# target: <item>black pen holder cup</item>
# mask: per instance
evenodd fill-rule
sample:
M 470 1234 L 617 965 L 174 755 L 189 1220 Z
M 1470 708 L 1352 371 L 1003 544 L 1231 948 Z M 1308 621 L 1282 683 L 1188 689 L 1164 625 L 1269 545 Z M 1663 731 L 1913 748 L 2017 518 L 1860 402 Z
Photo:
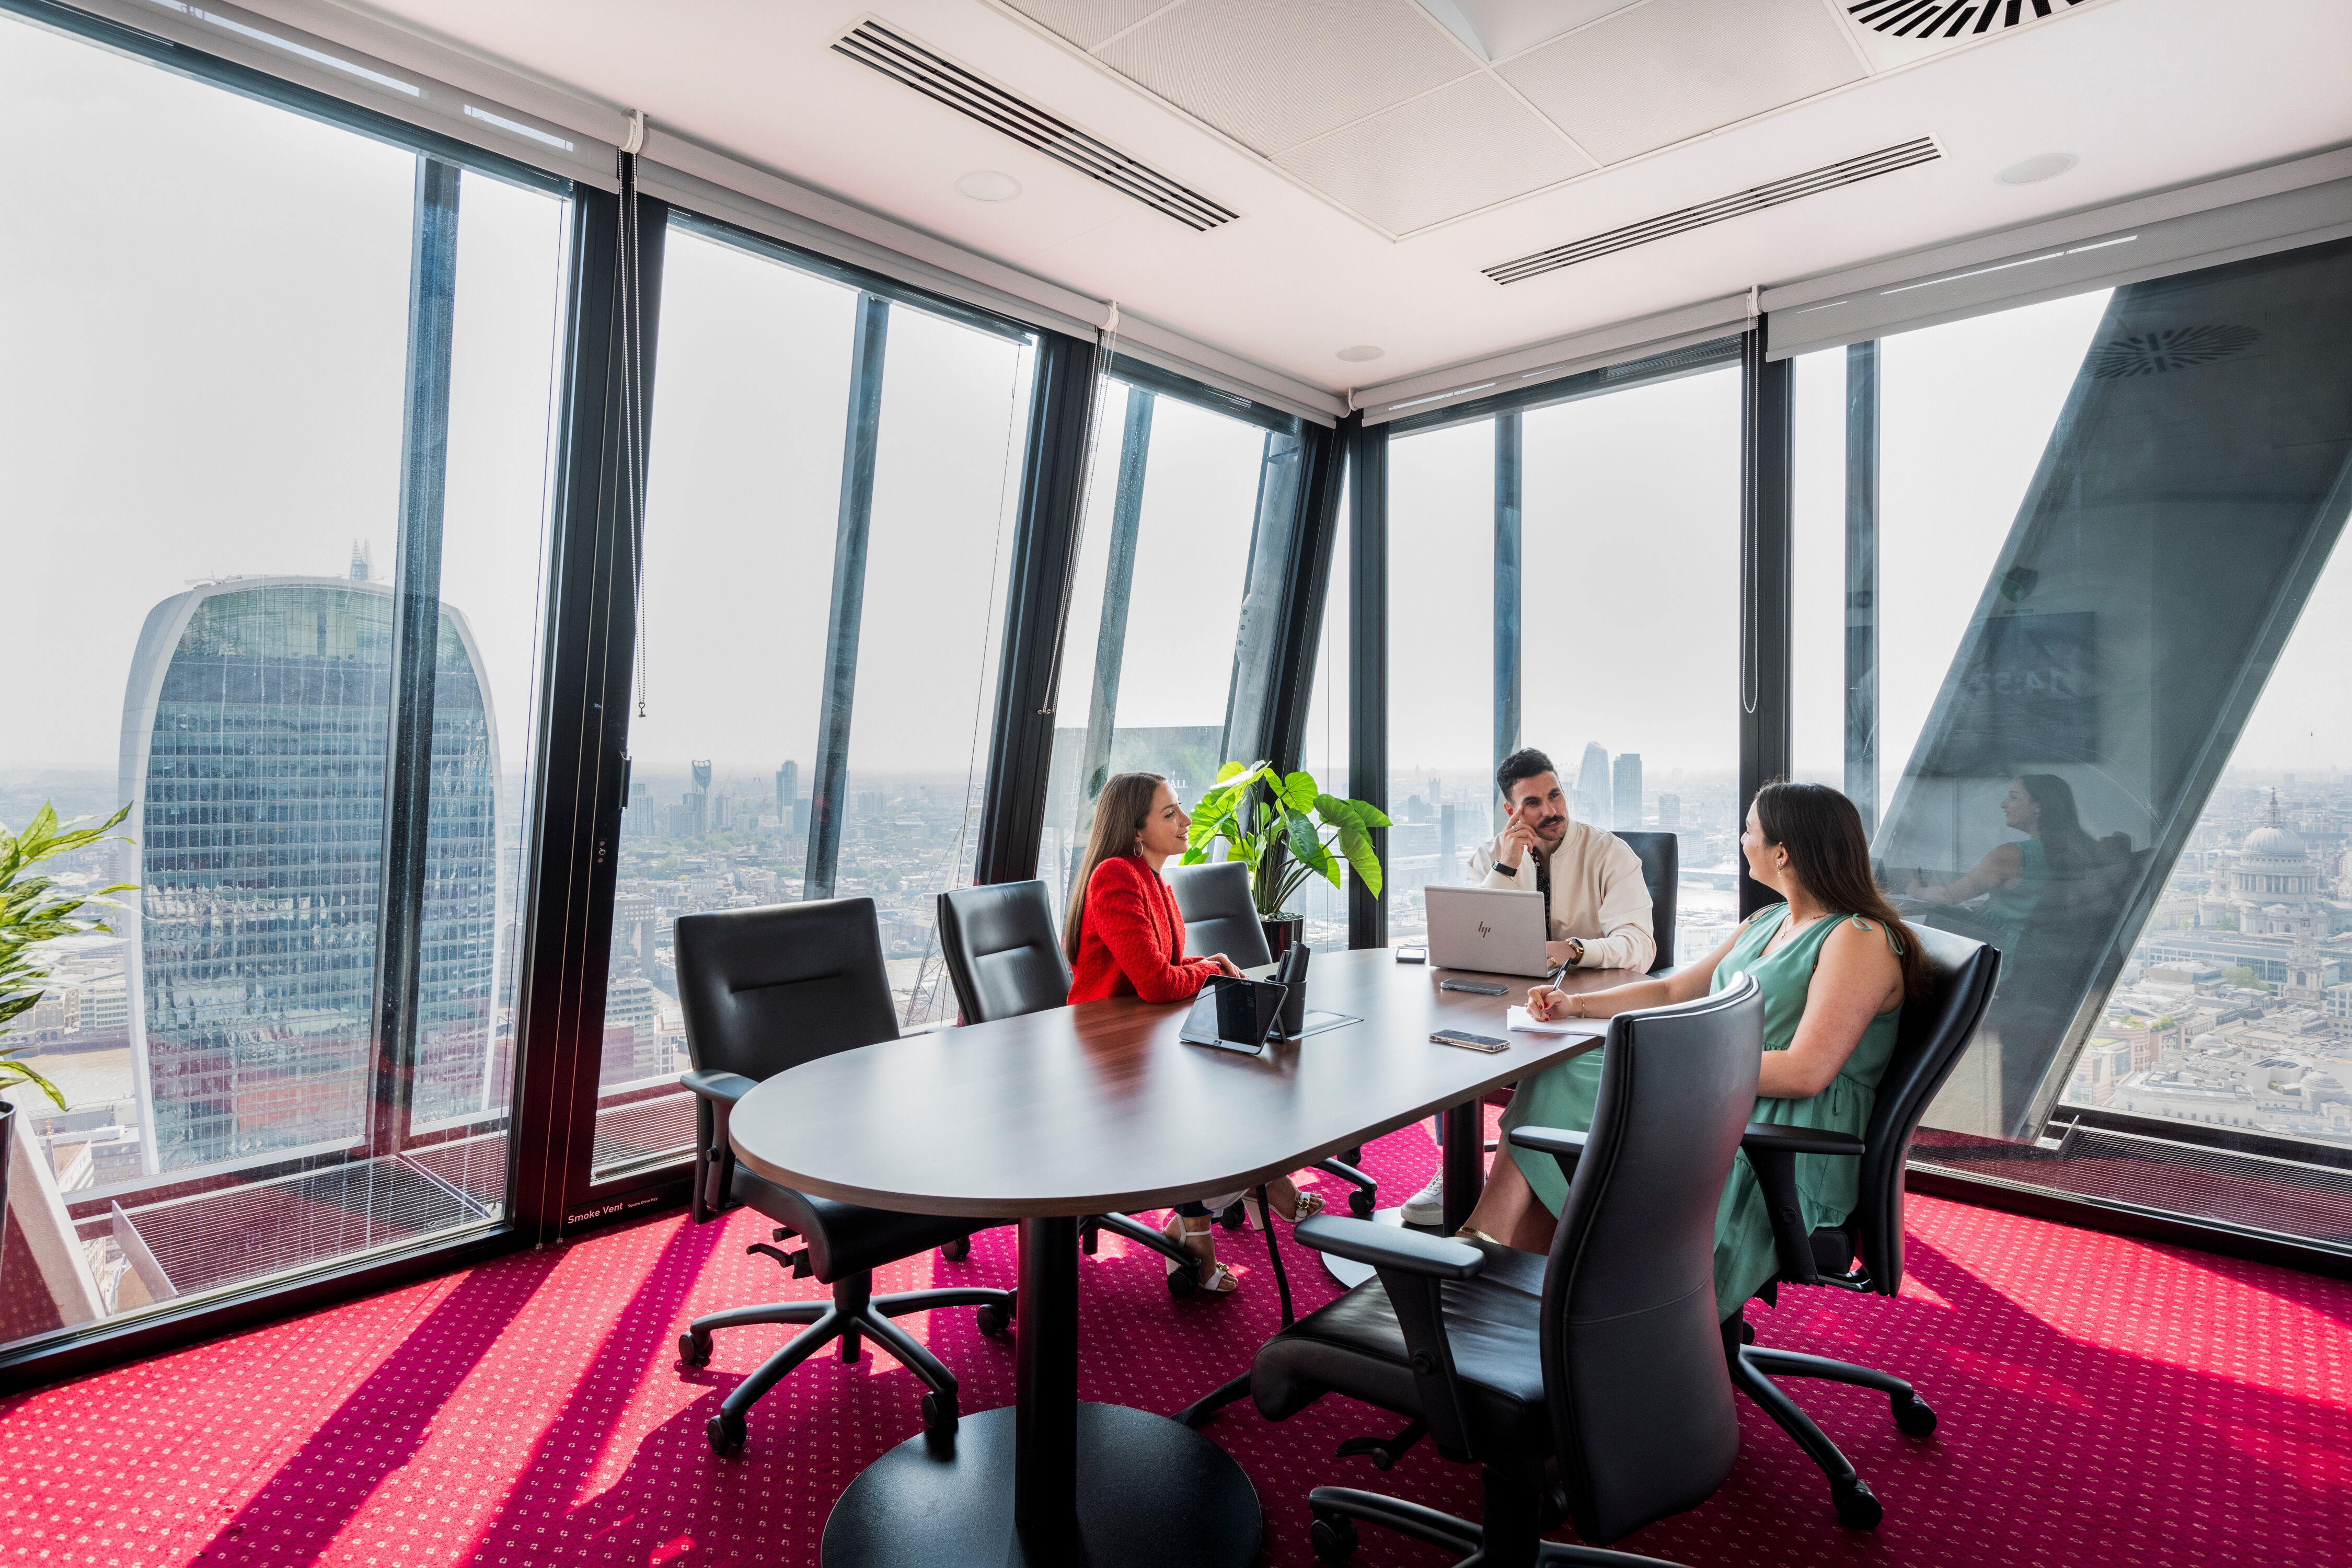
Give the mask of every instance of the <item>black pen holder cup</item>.
M 1285 997 L 1280 1009 L 1279 1031 L 1285 1037 L 1295 1038 L 1303 1031 L 1307 1009 L 1306 987 L 1303 981 L 1286 985 Z

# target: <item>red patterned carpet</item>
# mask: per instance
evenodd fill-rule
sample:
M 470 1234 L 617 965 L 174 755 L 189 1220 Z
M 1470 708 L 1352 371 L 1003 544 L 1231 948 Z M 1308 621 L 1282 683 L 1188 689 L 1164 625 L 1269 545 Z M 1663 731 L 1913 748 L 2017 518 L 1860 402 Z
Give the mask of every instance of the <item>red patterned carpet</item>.
M 745 1455 L 714 1459 L 702 1432 L 718 1395 L 782 1339 L 781 1327 L 723 1333 L 709 1369 L 680 1368 L 674 1339 L 694 1312 L 789 1294 L 773 1265 L 742 1254 L 763 1223 L 744 1213 L 706 1227 L 669 1215 L 0 1404 L 0 1561 L 58 1564 L 655 1564 L 808 1563 L 835 1497 L 874 1455 L 919 1430 L 918 1385 L 886 1356 L 805 1365 L 754 1410 Z M 1808 1292 L 1752 1315 L 1763 1342 L 1868 1360 L 1915 1379 L 1944 1419 L 1932 1440 L 1900 1437 L 1877 1394 L 1807 1384 L 1800 1395 L 1870 1480 L 1889 1511 L 1873 1535 L 1837 1527 L 1818 1475 L 1775 1427 L 1743 1405 L 1745 1447 L 1737 1472 L 1712 1503 L 1621 1544 L 1688 1563 L 2317 1564 L 2352 1563 L 2352 1285 L 1916 1198 L 1906 1289 L 1896 1301 Z M 1104 1251 L 1082 1268 L 1084 1396 L 1171 1412 L 1240 1369 L 1276 1321 L 1273 1285 L 1255 1236 L 1227 1240 L 1248 1277 L 1235 1299 L 1172 1302 L 1156 1257 Z M 1475 1475 L 1420 1447 L 1390 1474 L 1332 1455 L 1340 1437 L 1391 1430 L 1391 1417 L 1342 1401 L 1276 1426 L 1237 1405 L 1207 1428 L 1250 1472 L 1266 1509 L 1265 1563 L 1309 1565 L 1303 1496 L 1318 1481 L 1389 1490 L 1475 1517 Z M 1013 1356 L 959 1310 L 908 1321 L 962 1378 L 968 1413 L 1011 1402 Z M 887 1271 L 884 1290 L 951 1279 L 1012 1283 L 1013 1233 L 987 1232 L 961 1266 L 923 1258 Z M 1416 1188 L 1434 1160 L 1425 1130 L 1395 1133 L 1370 1154 L 1391 1195 Z M 1358 1563 L 1433 1563 L 1442 1554 L 1367 1529 Z M 1308 1254 L 1289 1252 L 1302 1311 L 1333 1292 Z

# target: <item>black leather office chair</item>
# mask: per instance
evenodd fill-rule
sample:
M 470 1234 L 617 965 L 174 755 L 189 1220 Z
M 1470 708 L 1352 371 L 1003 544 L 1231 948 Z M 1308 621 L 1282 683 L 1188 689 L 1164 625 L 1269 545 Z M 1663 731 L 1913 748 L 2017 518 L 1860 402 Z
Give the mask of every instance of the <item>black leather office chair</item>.
M 1780 1261 L 1780 1277 L 1760 1294 L 1776 1300 L 1779 1285 L 1819 1285 L 1891 1297 L 1898 1294 L 1904 1269 L 1904 1179 L 1909 1143 L 1925 1111 L 1974 1037 L 1999 979 L 2000 952 L 1990 945 L 1941 931 L 1914 926 L 1935 976 L 1931 999 L 1905 1007 L 1895 1049 L 1882 1078 L 1872 1119 L 1864 1137 L 1790 1127 L 1752 1126 L 1742 1142 L 1771 1211 Z M 1836 1360 L 1727 1341 L 1734 1382 L 1803 1447 L 1828 1478 L 1840 1520 L 1855 1528 L 1874 1528 L 1884 1509 L 1839 1449 L 1769 1374 L 1819 1378 L 1886 1392 L 1899 1430 L 1922 1438 L 1936 1430 L 1937 1415 L 1906 1380 Z M 1795 1184 L 1795 1157 L 1822 1153 L 1861 1159 L 1859 1204 L 1846 1228 L 1802 1232 Z M 1750 1336 L 1741 1318 L 1733 1320 L 1743 1342 Z
M 742 1445 L 748 1408 L 803 1360 L 837 1338 L 845 1363 L 858 1360 L 863 1336 L 880 1342 L 928 1387 L 921 1408 L 926 1433 L 943 1438 L 958 1426 L 957 1379 L 929 1350 L 889 1320 L 904 1313 L 962 1305 L 975 1306 L 983 1332 L 1003 1336 L 1015 1306 L 1012 1291 L 980 1288 L 933 1289 L 877 1297 L 872 1294 L 872 1270 L 980 1229 L 972 1221 L 867 1208 L 811 1195 L 770 1183 L 736 1163 L 727 1136 L 732 1107 L 761 1080 L 823 1056 L 898 1037 L 873 901 L 859 898 L 680 916 L 675 940 L 681 1006 L 693 1069 L 682 1080 L 698 1098 L 693 1218 L 707 1221 L 732 1197 L 777 1223 L 772 1240 L 798 1235 L 804 1246 L 790 1255 L 761 1243 L 749 1248 L 832 1287 L 831 1300 L 781 1302 L 719 1311 L 694 1320 L 679 1341 L 679 1358 L 689 1366 L 707 1365 L 715 1330 L 753 1324 L 809 1324 L 727 1394 L 706 1427 L 713 1450 L 722 1455 Z
M 1651 896 L 1653 907 L 1652 921 L 1655 950 L 1654 959 L 1647 973 L 1655 976 L 1675 969 L 1675 922 L 1679 870 L 1679 836 L 1671 832 L 1620 832 L 1616 836 L 1633 848 L 1641 860 L 1644 883 Z
M 1238 968 L 1248 970 L 1275 962 L 1252 896 L 1246 866 L 1237 860 L 1174 868 L 1168 877 L 1186 925 L 1186 954 L 1192 958 L 1223 952 Z M 1317 1161 L 1315 1168 L 1351 1184 L 1347 1203 L 1352 1214 L 1369 1219 L 1377 1207 L 1377 1180 L 1360 1169 L 1360 1147 L 1349 1149 L 1342 1156 Z M 1227 1210 L 1220 1220 L 1230 1230 L 1244 1223 L 1239 1204 Z
M 1763 1011 L 1757 984 L 1746 978 L 1698 1002 L 1612 1018 L 1591 1131 L 1518 1128 L 1513 1142 L 1538 1152 L 1579 1153 L 1549 1258 L 1371 1223 L 1317 1215 L 1295 1232 L 1307 1245 L 1374 1265 L 1378 1276 L 1269 1341 L 1254 1360 L 1251 1391 L 1265 1416 L 1283 1420 L 1326 1394 L 1347 1394 L 1411 1419 L 1395 1439 L 1344 1444 L 1342 1453 L 1370 1453 L 1382 1468 L 1425 1434 L 1446 1458 L 1482 1466 L 1483 1519 L 1475 1524 L 1383 1495 L 1334 1487 L 1311 1491 L 1312 1542 L 1324 1563 L 1344 1563 L 1356 1546 L 1356 1521 L 1372 1522 L 1452 1551 L 1486 1568 L 1564 1563 L 1629 1563 L 1644 1559 L 1538 1539 L 1548 1520 L 1564 1515 L 1586 1541 L 1603 1544 L 1707 1500 L 1734 1467 L 1740 1436 L 1715 1310 L 1712 1268 L 1716 1208 L 1753 1100 Z
M 970 1025 L 1066 1006 L 1072 976 L 1056 931 L 1045 883 L 1034 880 L 953 889 L 938 895 L 937 928 L 942 953 L 962 1020 Z M 1081 1249 L 1095 1254 L 1099 1230 L 1107 1228 L 1181 1265 L 1167 1277 L 1171 1292 L 1182 1298 L 1197 1289 L 1196 1258 L 1156 1229 L 1120 1213 L 1083 1217 L 1080 1226 Z M 942 1249 L 951 1258 L 960 1255 L 950 1247 L 970 1246 L 965 1239 Z

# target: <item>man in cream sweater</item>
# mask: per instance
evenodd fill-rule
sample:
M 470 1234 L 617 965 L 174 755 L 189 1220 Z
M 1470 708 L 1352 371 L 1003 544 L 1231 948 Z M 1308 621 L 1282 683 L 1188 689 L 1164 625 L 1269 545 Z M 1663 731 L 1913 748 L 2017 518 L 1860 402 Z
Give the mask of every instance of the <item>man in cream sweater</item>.
M 1651 898 L 1635 851 L 1613 835 L 1572 819 L 1555 766 L 1544 752 L 1527 747 L 1504 760 L 1496 779 L 1506 804 L 1507 826 L 1497 837 L 1472 851 L 1468 879 L 1473 885 L 1535 890 L 1545 893 L 1548 959 L 1554 966 L 1648 971 L 1655 955 Z M 1410 1225 L 1436 1225 L 1444 1213 L 1442 1173 L 1404 1204 L 1402 1217 Z

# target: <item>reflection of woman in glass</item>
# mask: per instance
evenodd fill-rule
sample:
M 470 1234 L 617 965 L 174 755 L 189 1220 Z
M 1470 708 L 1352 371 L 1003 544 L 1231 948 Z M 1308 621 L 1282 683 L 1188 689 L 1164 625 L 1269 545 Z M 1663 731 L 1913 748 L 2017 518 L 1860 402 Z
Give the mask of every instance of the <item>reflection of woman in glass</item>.
M 1915 877 L 1906 896 L 1928 901 L 1958 904 L 1990 894 L 1975 917 L 2013 944 L 2042 903 L 2052 881 L 2076 883 L 2099 862 L 2102 847 L 2083 830 L 2071 787 L 2056 774 L 2027 774 L 2014 780 L 2000 804 L 2007 827 L 2028 835 L 2024 841 L 1997 845 L 1973 869 L 1944 885 L 1927 885 Z

